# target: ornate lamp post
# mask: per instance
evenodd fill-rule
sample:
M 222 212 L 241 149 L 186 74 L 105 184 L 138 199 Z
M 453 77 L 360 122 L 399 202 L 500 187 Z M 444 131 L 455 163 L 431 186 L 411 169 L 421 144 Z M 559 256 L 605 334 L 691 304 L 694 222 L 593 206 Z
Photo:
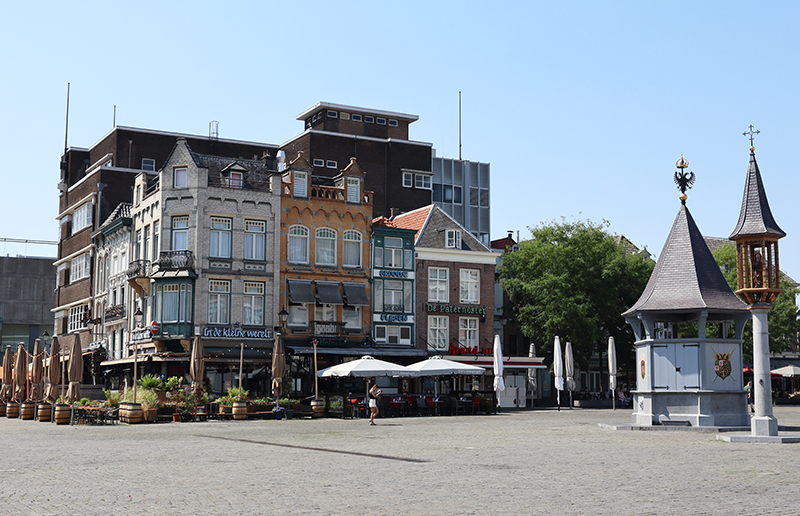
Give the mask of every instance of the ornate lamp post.
M 778 240 L 786 235 L 776 223 L 769 207 L 754 152 L 753 137 L 760 132 L 751 127 L 743 134 L 750 137 L 750 159 L 739 221 L 730 238 L 737 243 L 737 293 L 747 304 L 752 315 L 753 329 L 753 354 L 755 415 L 751 420 L 751 434 L 755 436 L 778 436 L 777 419 L 773 416 L 769 351 L 768 314 L 774 301 L 781 292 L 778 251 Z
M 137 389 L 137 380 L 138 350 L 138 342 L 134 339 L 134 356 L 133 379 L 133 388 L 134 392 L 133 397 L 133 403 L 136 403 Z M 133 315 L 136 326 L 137 331 L 141 330 L 141 323 L 143 319 L 143 313 L 138 306 Z M 137 336 L 138 341 L 138 332 L 133 334 Z

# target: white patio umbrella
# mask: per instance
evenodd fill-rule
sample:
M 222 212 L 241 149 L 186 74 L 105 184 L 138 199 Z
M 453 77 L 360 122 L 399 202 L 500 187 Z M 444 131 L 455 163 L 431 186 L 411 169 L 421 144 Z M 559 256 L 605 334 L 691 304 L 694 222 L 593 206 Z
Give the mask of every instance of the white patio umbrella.
M 772 374 L 778 374 L 784 377 L 793 377 L 800 376 L 800 367 L 793 365 L 788 365 L 783 367 L 772 370 L 771 371 Z
M 419 372 L 404 366 L 373 358 L 372 356 L 366 355 L 361 358 L 324 369 L 318 372 L 318 377 L 345 377 L 349 376 L 358 377 L 414 377 L 419 375 Z
M 439 356 L 435 356 L 408 366 L 406 368 L 418 371 L 419 376 L 435 376 L 458 375 L 480 375 L 486 372 L 484 368 L 477 366 L 457 362 L 443 358 Z
M 537 390 L 537 374 L 535 368 L 529 368 L 527 376 L 528 382 L 531 392 L 535 394 Z M 529 348 L 529 354 L 528 356 L 532 358 L 536 356 L 535 353 L 535 344 L 531 341 Z
M 571 342 L 567 342 L 565 352 L 565 366 L 566 384 L 566 388 L 569 392 L 570 400 L 570 409 L 572 409 L 573 397 L 572 391 L 574 391 L 576 384 L 574 380 L 574 360 Z
M 609 382 L 609 386 L 611 391 L 612 407 L 615 411 L 615 403 L 616 395 L 615 397 L 616 381 L 617 363 L 615 345 L 614 337 L 613 336 L 608 339 L 608 360 Z
M 560 412 L 560 392 L 564 389 L 563 366 L 560 341 L 559 337 L 555 335 L 554 342 L 554 350 L 553 348 L 554 358 L 553 367 L 555 378 L 555 385 L 557 392 L 557 397 L 558 409 Z

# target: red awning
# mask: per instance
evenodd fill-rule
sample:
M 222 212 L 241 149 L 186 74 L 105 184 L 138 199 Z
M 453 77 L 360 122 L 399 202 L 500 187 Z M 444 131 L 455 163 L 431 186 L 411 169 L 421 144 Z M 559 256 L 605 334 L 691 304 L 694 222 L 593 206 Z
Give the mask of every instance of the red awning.
M 504 368 L 520 369 L 539 368 L 547 368 L 543 363 L 544 358 L 538 357 L 503 357 L 503 364 Z M 491 372 L 493 365 L 493 357 L 490 355 L 443 355 L 441 358 L 462 363 L 486 368 Z

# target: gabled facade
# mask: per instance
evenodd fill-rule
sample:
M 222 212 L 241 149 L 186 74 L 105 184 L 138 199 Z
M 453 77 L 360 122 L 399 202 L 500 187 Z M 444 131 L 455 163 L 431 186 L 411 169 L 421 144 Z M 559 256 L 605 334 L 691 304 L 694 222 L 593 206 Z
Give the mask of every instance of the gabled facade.
M 415 250 L 414 243 L 416 231 L 412 229 L 403 229 L 396 227 L 388 218 L 380 217 L 373 220 L 372 231 L 373 250 L 372 255 L 373 307 L 373 328 L 372 337 L 376 345 L 414 346 L 415 298 Z

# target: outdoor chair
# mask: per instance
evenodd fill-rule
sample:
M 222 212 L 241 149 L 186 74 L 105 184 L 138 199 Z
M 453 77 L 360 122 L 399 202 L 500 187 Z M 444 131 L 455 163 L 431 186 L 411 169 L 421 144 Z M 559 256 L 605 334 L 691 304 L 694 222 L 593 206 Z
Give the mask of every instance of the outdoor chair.
M 425 398 L 421 396 L 415 398 L 416 402 L 420 415 L 431 415 L 431 410 L 428 406 L 427 402 Z

